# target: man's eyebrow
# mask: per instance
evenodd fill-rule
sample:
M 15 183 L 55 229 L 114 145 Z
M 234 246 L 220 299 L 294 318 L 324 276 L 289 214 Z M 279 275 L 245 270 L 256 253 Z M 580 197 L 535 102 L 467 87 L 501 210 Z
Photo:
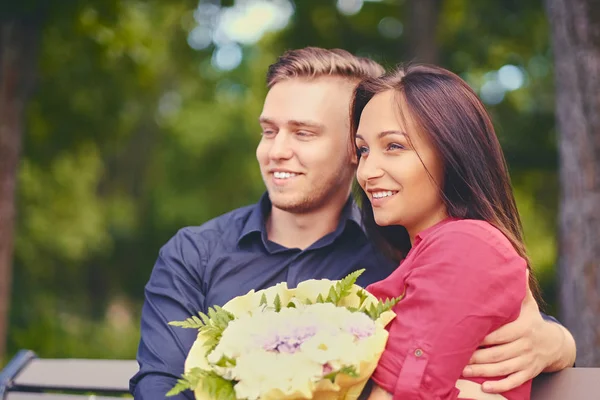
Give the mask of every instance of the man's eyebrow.
M 262 117 L 259 118 L 259 123 L 263 124 L 267 124 L 276 125 L 275 121 L 269 118 L 260 116 Z
M 323 124 L 316 122 L 308 120 L 290 120 L 286 122 L 288 123 L 286 124 L 297 127 L 307 127 L 320 130 L 324 130 L 325 126 Z
M 284 123 L 294 127 L 306 127 L 318 130 L 324 130 L 325 126 L 322 124 L 314 121 L 306 120 L 289 120 Z M 278 125 L 273 119 L 265 117 L 259 117 L 259 123 L 263 124 Z

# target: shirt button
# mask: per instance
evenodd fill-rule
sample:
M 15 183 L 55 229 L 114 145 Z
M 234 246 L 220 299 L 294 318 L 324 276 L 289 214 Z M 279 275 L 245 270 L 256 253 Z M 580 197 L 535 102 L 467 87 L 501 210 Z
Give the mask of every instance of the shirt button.
M 420 349 L 416 349 L 414 353 L 415 356 L 417 357 L 421 357 L 423 355 L 423 351 Z

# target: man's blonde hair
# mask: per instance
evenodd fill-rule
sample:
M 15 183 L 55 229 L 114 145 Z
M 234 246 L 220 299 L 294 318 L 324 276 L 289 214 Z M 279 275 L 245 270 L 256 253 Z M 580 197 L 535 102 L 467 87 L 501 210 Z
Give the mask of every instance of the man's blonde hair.
M 277 83 L 292 78 L 316 78 L 324 76 L 339 77 L 348 78 L 354 80 L 361 80 L 365 78 L 374 78 L 378 77 L 384 73 L 384 68 L 376 62 L 368 58 L 355 56 L 347 51 L 340 49 L 326 49 L 314 47 L 307 47 L 305 48 L 286 51 L 278 60 L 269 67 L 267 74 L 267 85 L 269 89 Z

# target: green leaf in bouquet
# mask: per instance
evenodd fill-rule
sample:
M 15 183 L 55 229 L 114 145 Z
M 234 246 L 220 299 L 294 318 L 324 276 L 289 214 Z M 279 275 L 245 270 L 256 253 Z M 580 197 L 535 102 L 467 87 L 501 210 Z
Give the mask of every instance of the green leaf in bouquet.
M 186 390 L 194 390 L 198 385 L 200 381 L 203 377 L 205 372 L 199 368 L 193 368 L 187 373 L 182 375 L 182 378 L 178 379 L 177 384 L 168 392 L 167 392 L 166 396 L 170 397 L 178 394 Z
M 366 269 L 361 269 L 351 273 L 339 281 L 332 287 L 331 287 L 326 301 L 334 304 L 338 306 L 341 300 L 351 294 L 353 286 L 358 278 Z
M 360 300 L 358 307 L 360 309 L 363 305 L 368 296 L 367 292 L 363 289 L 359 289 L 356 293 Z
M 195 316 L 193 316 L 183 321 L 172 321 L 168 323 L 169 325 L 176 326 L 184 328 L 188 328 L 199 329 L 205 325 L 205 323 L 199 318 Z
M 234 383 L 222 377 L 213 371 L 208 371 L 198 368 L 194 368 L 184 375 L 178 380 L 176 385 L 165 395 L 170 397 L 180 393 L 186 390 L 196 390 L 201 383 L 202 385 L 202 390 L 206 392 L 210 397 L 216 400 L 236 400 L 236 397 L 234 387 Z
M 208 309 L 208 315 L 201 312 L 199 314 L 199 318 L 194 316 L 183 321 L 175 321 L 169 322 L 169 325 L 177 326 L 185 328 L 194 328 L 196 329 L 205 336 L 205 346 L 207 349 L 207 354 L 211 352 L 218 344 L 223 332 L 227 327 L 230 321 L 234 320 L 235 316 L 231 313 L 218 306 L 215 306 Z
M 216 400 L 237 400 L 236 396 L 233 382 L 222 377 L 213 371 L 202 371 L 205 373 L 202 382 L 202 390 L 206 393 L 212 398 Z
M 326 302 L 331 303 L 335 305 L 338 303 L 340 294 L 339 292 L 336 292 L 336 288 L 338 288 L 338 283 L 330 288 L 327 298 L 325 300 Z
M 316 303 L 325 303 L 325 299 L 323 298 L 322 294 L 319 294 L 317 298 L 316 299 Z
M 346 366 L 336 371 L 333 371 L 328 374 L 324 376 L 324 379 L 329 379 L 332 383 L 336 380 L 335 379 L 338 374 L 344 374 L 354 378 L 358 377 L 359 375 L 354 366 Z
M 214 365 L 225 368 L 228 368 L 236 366 L 236 360 L 232 358 L 230 358 L 226 356 L 222 356 L 220 360 Z
M 169 397 L 176 395 L 186 390 L 191 389 L 188 382 L 182 379 L 179 379 L 174 387 L 166 393 L 166 396 Z
M 225 310 L 218 306 L 215 306 L 208 309 L 208 314 L 209 318 L 206 322 L 206 324 L 199 329 L 199 332 L 203 334 L 206 339 L 204 343 L 206 349 L 206 354 L 207 354 L 214 350 L 218 345 L 224 330 L 226 329 L 230 322 L 234 320 L 235 316 L 227 310 Z
M 379 301 L 375 304 L 371 304 L 370 307 L 361 310 L 366 314 L 373 320 L 378 319 L 383 313 L 392 309 L 404 296 L 404 292 L 402 295 L 395 298 L 390 299 L 386 299 L 385 302 Z
M 281 300 L 279 294 L 277 294 L 274 299 L 274 307 L 276 312 L 280 312 L 282 307 L 281 302 Z
M 267 305 L 267 300 L 266 295 L 267 294 L 263 293 L 260 300 L 259 306 Z
M 289 303 L 288 301 L 287 308 L 296 308 L 296 304 L 294 302 L 290 301 Z

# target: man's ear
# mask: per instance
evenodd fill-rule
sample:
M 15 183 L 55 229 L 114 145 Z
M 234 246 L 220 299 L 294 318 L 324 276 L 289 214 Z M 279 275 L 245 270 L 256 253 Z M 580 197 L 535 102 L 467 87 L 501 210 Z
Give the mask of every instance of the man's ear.
M 358 164 L 358 157 L 357 150 L 354 144 L 350 142 L 348 151 L 350 152 L 350 161 L 352 166 L 356 167 Z

